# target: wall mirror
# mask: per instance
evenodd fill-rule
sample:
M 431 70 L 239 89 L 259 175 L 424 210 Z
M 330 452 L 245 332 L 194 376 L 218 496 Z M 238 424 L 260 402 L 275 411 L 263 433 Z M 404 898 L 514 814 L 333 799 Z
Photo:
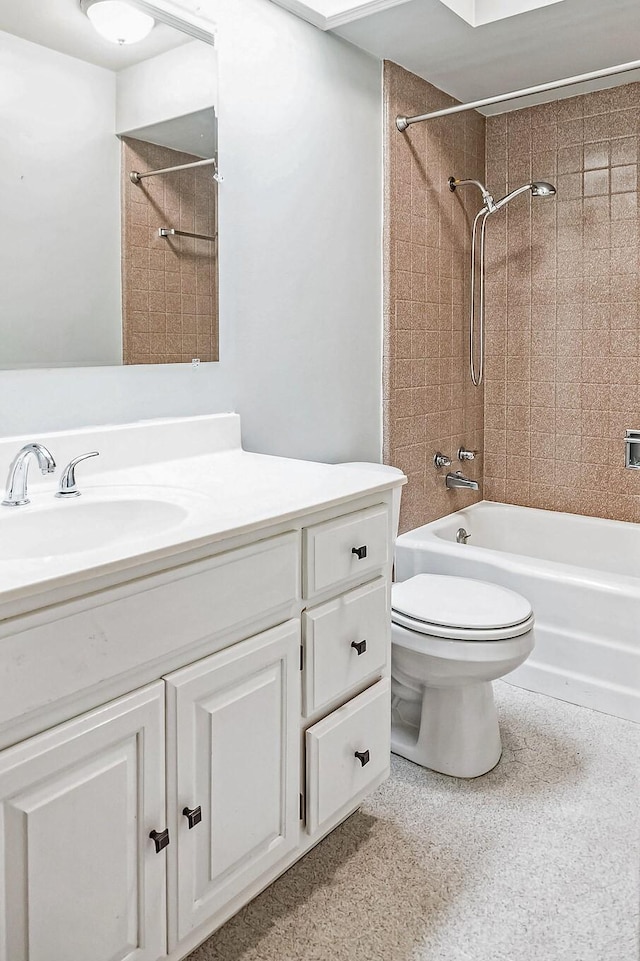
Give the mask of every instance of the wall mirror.
M 152 4 L 136 1 L 127 6 L 139 19 L 137 32 L 150 31 L 135 43 L 119 35 L 136 27 L 109 20 L 112 4 L 97 0 L 0 0 L 0 164 L 2 292 L 0 306 L 0 369 L 202 362 L 218 360 L 217 67 L 212 25 L 194 16 L 180 17 L 167 0 Z

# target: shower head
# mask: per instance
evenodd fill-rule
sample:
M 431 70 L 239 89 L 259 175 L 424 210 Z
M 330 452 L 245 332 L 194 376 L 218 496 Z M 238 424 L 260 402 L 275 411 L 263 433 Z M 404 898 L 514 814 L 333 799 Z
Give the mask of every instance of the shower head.
M 516 197 L 530 190 L 532 197 L 540 197 L 544 198 L 552 196 L 556 194 L 556 189 L 551 183 L 539 181 L 526 184 L 512 191 L 494 204 L 493 209 L 489 209 L 489 213 L 499 210 Z

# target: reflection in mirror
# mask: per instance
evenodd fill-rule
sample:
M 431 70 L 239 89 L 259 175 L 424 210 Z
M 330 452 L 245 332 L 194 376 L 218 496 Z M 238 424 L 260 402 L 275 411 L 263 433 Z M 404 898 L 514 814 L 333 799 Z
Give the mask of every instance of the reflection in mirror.
M 215 48 L 158 21 L 144 41 L 120 46 L 99 37 L 76 0 L 0 0 L 0 178 L 3 214 L 0 256 L 4 267 L 0 307 L 0 368 L 48 367 L 200 362 L 218 360 L 217 99 Z

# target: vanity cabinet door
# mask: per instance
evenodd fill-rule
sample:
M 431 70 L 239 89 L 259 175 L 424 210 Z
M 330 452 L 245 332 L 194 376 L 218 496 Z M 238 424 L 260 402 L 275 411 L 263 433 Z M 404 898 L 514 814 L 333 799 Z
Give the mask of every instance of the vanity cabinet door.
M 149 831 L 165 829 L 164 754 L 164 687 L 160 682 L 0 753 L 0 961 L 154 961 L 165 952 L 166 911 L 165 904 L 166 853 L 157 854 Z
M 300 696 L 300 628 L 297 619 L 243 642 L 167 677 L 167 727 L 169 824 L 175 824 L 176 845 L 169 852 L 169 951 L 195 928 L 236 901 L 239 908 L 243 902 L 241 895 L 264 876 L 266 882 L 272 880 L 274 867 L 299 844 L 300 741 L 299 736 Z

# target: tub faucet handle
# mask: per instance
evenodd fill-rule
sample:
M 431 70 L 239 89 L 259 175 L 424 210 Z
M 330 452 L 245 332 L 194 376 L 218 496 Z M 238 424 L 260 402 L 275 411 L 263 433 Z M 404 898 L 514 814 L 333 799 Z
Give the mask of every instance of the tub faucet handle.
M 473 450 L 467 449 L 463 446 L 461 446 L 458 451 L 457 455 L 458 459 L 462 462 L 475 460 L 478 453 L 478 450 Z
M 447 468 L 451 466 L 451 459 L 445 455 L 438 451 L 434 456 L 434 466 L 437 468 Z

